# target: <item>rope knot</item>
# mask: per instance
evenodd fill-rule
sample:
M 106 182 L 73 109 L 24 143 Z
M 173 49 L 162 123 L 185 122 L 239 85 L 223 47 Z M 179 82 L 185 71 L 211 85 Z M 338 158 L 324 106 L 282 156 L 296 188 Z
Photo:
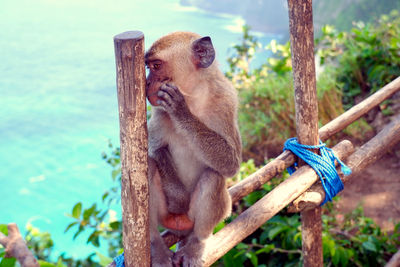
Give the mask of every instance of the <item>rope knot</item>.
M 345 176 L 351 174 L 351 169 L 343 163 L 340 159 L 336 157 L 331 149 L 327 147 L 325 143 L 320 140 L 320 144 L 315 146 L 305 145 L 298 143 L 297 138 L 290 138 L 285 142 L 283 151 L 290 150 L 298 157 L 308 164 L 318 174 L 326 195 L 325 199 L 322 205 L 328 201 L 332 201 L 332 198 L 344 188 L 343 184 L 336 170 L 335 161 L 337 161 L 341 166 L 341 170 Z M 287 169 L 290 175 L 295 171 L 298 165 L 297 166 L 297 162 L 293 165 Z M 317 154 L 310 151 L 310 149 L 319 149 L 320 154 Z
M 121 254 L 113 259 L 115 263 L 116 267 L 125 267 L 124 262 L 124 253 Z

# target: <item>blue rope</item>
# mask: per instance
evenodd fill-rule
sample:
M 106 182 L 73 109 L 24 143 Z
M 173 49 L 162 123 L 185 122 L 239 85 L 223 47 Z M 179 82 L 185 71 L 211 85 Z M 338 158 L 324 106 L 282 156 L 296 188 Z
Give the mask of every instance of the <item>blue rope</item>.
M 114 261 L 116 265 L 116 267 L 125 267 L 124 262 L 124 253 L 122 253 L 122 254 L 114 258 Z
M 315 146 L 305 145 L 298 143 L 297 138 L 290 138 L 285 142 L 284 147 L 284 151 L 289 150 L 291 151 L 309 165 L 309 166 L 313 168 L 320 178 L 323 187 L 325 191 L 326 195 L 325 199 L 322 205 L 328 201 L 332 201 L 332 198 L 344 188 L 343 184 L 336 170 L 335 161 L 336 161 L 341 165 L 341 169 L 344 175 L 348 175 L 351 174 L 351 169 L 344 164 L 340 159 L 336 157 L 331 149 L 327 147 L 325 143 L 320 142 L 320 144 Z M 295 171 L 297 166 L 297 162 L 288 168 L 287 169 L 290 175 Z M 312 152 L 308 149 L 319 149 L 320 155 Z

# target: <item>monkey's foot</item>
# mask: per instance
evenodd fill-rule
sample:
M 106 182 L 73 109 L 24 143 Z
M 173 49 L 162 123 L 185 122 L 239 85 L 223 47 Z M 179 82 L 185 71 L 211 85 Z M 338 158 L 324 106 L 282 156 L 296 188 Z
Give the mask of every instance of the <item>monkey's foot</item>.
M 175 214 L 169 213 L 168 215 L 163 218 L 161 224 L 166 228 L 173 230 L 180 230 L 180 231 L 184 230 L 188 230 L 192 229 L 194 225 L 193 221 L 191 221 L 187 215 L 188 214 Z
M 200 267 L 204 266 L 204 263 L 201 257 L 203 253 L 204 247 L 204 243 L 200 241 L 195 237 L 193 237 L 188 239 L 186 244 L 187 245 L 185 245 L 175 253 L 172 259 L 173 265 L 176 267 Z
M 151 242 L 151 266 L 154 267 L 173 267 L 172 262 L 173 252 L 168 249 L 165 245 L 162 240 L 158 240 L 155 242 Z
M 186 250 L 182 250 L 177 252 L 176 252 L 173 258 L 173 266 L 176 267 L 202 267 L 204 266 L 204 262 L 202 260 L 200 255 L 195 255 L 197 256 L 189 255 L 192 253 L 188 253 L 184 251 Z
M 152 262 L 151 267 L 173 267 L 173 266 L 170 260 L 168 263 L 153 263 Z

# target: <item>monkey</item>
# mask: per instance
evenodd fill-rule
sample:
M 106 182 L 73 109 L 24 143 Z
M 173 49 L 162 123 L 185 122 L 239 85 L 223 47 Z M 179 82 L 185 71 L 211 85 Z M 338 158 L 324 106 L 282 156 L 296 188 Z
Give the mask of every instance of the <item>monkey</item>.
M 217 223 L 230 215 L 232 202 L 224 180 L 235 175 L 240 167 L 241 157 L 241 140 L 237 120 L 237 108 L 238 104 L 237 93 L 230 82 L 219 69 L 215 56 L 215 51 L 210 36 L 202 37 L 196 33 L 186 32 L 174 32 L 162 37 L 155 42 L 145 54 L 145 62 L 148 72 L 146 79 L 146 96 L 152 106 L 150 118 L 148 122 L 148 172 L 150 184 L 150 233 L 152 266 L 203 266 L 202 256 L 206 239 L 211 235 Z M 179 249 L 174 253 L 170 251 L 163 241 L 158 230 L 159 224 L 184 238 L 179 244 Z

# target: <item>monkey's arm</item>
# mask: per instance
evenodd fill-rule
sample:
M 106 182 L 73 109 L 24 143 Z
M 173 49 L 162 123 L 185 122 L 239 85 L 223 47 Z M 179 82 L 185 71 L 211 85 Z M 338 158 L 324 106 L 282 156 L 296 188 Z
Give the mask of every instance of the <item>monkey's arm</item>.
M 235 175 L 239 168 L 241 159 L 240 150 L 240 140 L 236 140 L 234 136 L 223 136 L 208 127 L 195 116 L 189 110 L 183 96 L 180 92 L 177 87 L 167 84 L 162 85 L 158 94 L 159 98 L 158 102 L 178 125 L 179 129 L 185 132 L 185 135 L 196 148 L 199 153 L 199 155 L 206 165 L 218 172 L 225 177 L 229 177 Z M 230 129 L 237 137 L 236 139 L 238 139 L 239 134 L 235 132 L 237 129 Z M 233 124 L 231 128 L 235 128 Z

